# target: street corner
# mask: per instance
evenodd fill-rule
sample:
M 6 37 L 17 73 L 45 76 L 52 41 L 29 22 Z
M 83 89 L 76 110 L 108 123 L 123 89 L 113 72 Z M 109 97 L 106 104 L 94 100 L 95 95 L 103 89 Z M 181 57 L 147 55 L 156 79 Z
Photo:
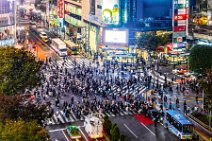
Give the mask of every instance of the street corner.
M 72 141 L 69 136 L 65 128 L 61 128 L 63 129 L 56 129 L 47 131 L 49 132 L 50 140 L 53 141 Z

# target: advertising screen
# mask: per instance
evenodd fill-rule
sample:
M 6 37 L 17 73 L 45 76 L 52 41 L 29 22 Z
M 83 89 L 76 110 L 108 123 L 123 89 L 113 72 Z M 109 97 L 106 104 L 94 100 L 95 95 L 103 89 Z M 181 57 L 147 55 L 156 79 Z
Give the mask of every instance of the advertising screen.
M 119 22 L 119 15 L 120 9 L 119 4 L 119 0 L 103 0 L 102 7 L 102 22 L 106 24 L 118 24 Z
M 126 29 L 121 29 L 123 30 L 117 29 L 105 29 L 103 33 L 103 44 L 106 45 L 128 45 L 128 30 Z

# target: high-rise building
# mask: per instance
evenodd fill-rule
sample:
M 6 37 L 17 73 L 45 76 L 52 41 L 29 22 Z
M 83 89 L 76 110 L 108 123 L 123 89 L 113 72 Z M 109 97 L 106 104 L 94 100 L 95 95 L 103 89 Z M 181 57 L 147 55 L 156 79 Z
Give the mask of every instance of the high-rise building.
M 148 18 L 161 18 L 167 17 L 171 18 L 172 16 L 172 0 L 121 0 L 120 3 L 120 18 L 121 23 L 128 23 L 137 22 L 140 20 Z
M 16 29 L 15 18 L 16 18 L 15 13 L 16 13 L 15 8 L 15 1 L 11 0 L 0 0 L 0 46 L 7 46 L 7 45 L 11 46 L 15 44 Z

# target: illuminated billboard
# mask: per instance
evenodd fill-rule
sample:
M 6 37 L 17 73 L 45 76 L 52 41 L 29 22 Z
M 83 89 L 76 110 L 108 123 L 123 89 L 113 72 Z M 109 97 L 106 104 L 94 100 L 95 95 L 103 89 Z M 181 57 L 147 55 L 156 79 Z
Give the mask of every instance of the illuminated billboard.
M 193 22 L 197 25 L 208 25 L 208 17 L 206 16 L 199 16 L 201 17 L 197 17 L 193 18 Z
M 119 22 L 119 13 L 120 12 L 119 8 L 120 10 L 119 5 L 119 0 L 103 0 L 102 5 L 102 22 L 106 24 L 118 24 Z
M 121 45 L 126 46 L 128 45 L 128 30 L 126 29 L 105 29 L 103 32 L 103 44 L 106 45 L 116 45 L 114 46 L 118 45 L 117 46 Z
M 188 14 L 189 0 L 174 0 L 173 7 L 173 12 L 174 16 L 173 17 L 173 38 L 172 36 L 173 40 L 172 39 L 173 43 L 173 45 L 176 49 L 180 46 L 178 44 L 182 45 L 180 47 L 183 45 L 185 45 L 186 40 L 185 36 L 186 37 L 188 18 Z

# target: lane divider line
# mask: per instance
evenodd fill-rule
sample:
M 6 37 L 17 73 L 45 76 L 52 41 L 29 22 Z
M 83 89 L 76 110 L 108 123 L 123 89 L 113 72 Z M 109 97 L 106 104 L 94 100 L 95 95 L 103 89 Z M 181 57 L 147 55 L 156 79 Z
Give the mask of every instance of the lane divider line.
M 79 129 L 86 141 L 89 141 L 82 130 L 81 130 L 80 126 Z
M 69 140 L 64 131 L 63 129 L 62 132 L 65 137 L 67 141 L 69 141 Z
M 156 134 L 150 130 L 147 126 L 140 122 L 140 124 L 144 126 L 153 136 L 156 136 Z
M 138 137 L 125 123 L 124 125 L 130 132 L 135 138 L 139 138 Z

